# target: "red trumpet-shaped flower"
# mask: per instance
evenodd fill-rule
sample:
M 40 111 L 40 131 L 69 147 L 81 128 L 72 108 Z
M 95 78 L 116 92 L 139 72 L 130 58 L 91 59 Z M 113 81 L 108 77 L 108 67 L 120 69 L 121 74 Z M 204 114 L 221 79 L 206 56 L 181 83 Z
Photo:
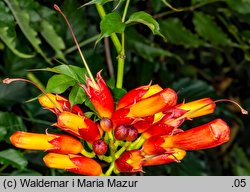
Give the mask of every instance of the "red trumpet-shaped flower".
M 142 171 L 142 168 L 144 156 L 143 157 L 140 150 L 131 150 L 129 151 L 125 151 L 115 162 L 116 169 L 121 172 L 137 172 Z
M 114 103 L 113 98 L 109 89 L 105 82 L 101 76 L 101 71 L 97 73 L 97 84 L 90 79 L 91 78 L 86 78 L 86 82 L 87 86 L 83 85 L 80 86 L 85 90 L 85 91 L 99 115 L 103 118 L 105 117 L 110 119 L 114 111 Z
M 101 137 L 99 130 L 97 126 L 93 121 L 88 118 L 84 116 L 77 115 L 70 112 L 63 112 L 58 115 L 58 120 L 56 124 L 53 124 L 56 126 L 60 128 L 65 131 L 77 136 L 91 143 L 95 141 L 96 140 L 100 139 L 100 135 Z
M 185 150 L 198 150 L 211 148 L 222 144 L 228 141 L 230 137 L 230 130 L 228 126 L 224 121 L 220 119 L 216 119 L 208 123 L 177 134 L 172 136 L 168 135 L 160 136 L 154 136 L 148 139 L 143 145 L 143 151 L 147 154 L 160 154 L 165 153 L 172 150 L 172 148 L 179 148 Z
M 83 112 L 78 105 L 75 105 L 71 107 L 69 100 L 61 96 L 50 93 L 45 94 L 47 95 L 43 95 L 38 98 L 39 103 L 45 108 L 50 110 L 51 111 L 56 114 L 58 114 L 63 111 L 68 111 L 76 114 L 83 115 L 85 114 Z
M 32 133 L 17 131 L 10 137 L 10 140 L 13 145 L 19 148 L 33 150 L 40 150 L 59 153 L 68 154 L 68 153 L 72 154 L 76 154 L 80 153 L 83 149 L 83 147 L 80 141 L 70 136 L 59 134 L 44 134 Z
M 98 176 L 102 174 L 102 169 L 99 163 L 98 163 L 94 160 L 81 155 L 76 155 L 68 154 L 68 155 L 53 153 L 48 153 L 43 159 L 43 160 L 46 165 L 47 166 L 51 168 L 64 169 L 69 171 L 72 172 L 84 175 L 94 176 Z

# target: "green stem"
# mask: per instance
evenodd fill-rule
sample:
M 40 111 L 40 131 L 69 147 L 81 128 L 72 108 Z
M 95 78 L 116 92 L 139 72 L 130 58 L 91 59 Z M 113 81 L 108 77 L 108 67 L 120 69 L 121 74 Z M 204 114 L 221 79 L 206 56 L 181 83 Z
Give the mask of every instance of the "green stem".
M 111 156 L 99 155 L 98 156 L 99 159 L 107 162 L 107 163 L 111 163 L 112 161 L 112 157 Z
M 114 32 L 112 35 L 111 33 L 111 39 L 115 47 L 118 54 L 118 63 L 117 76 L 117 80 L 116 87 L 118 88 L 122 88 L 123 80 L 124 69 L 125 51 L 125 36 L 123 32 L 121 35 L 121 43 L 118 37 Z M 105 17 L 106 13 L 102 5 L 98 4 L 96 4 L 96 8 L 99 14 L 102 19 Z M 123 23 L 125 20 L 126 16 L 128 8 L 128 7 L 130 0 L 127 0 L 124 11 L 122 19 Z
M 131 0 L 127 0 L 126 3 L 123 14 L 122 21 L 123 22 L 125 22 L 127 12 L 130 1 Z
M 124 67 L 125 59 L 125 44 L 124 42 L 125 36 L 123 31 L 122 36 L 122 49 L 118 56 L 118 63 L 117 78 L 116 87 L 118 88 L 122 88 L 123 82 Z
M 123 84 L 124 69 L 125 59 L 125 34 L 124 31 L 121 35 L 121 51 L 117 53 L 119 54 L 118 57 L 118 63 L 117 78 L 116 87 L 118 88 L 122 88 Z M 122 18 L 122 22 L 124 23 L 126 18 L 127 13 L 130 1 L 131 0 L 127 0 L 126 3 L 123 14 Z
M 114 167 L 114 162 L 112 162 L 109 167 L 109 168 L 104 175 L 106 176 L 110 176 L 111 175 L 113 171 L 115 166 Z
M 111 39 L 116 49 L 117 53 L 120 53 L 121 51 L 121 45 L 120 41 L 118 37 L 114 32 L 112 35 L 111 33 Z M 103 19 L 106 15 L 106 13 L 102 5 L 98 4 L 96 4 L 96 8 L 101 19 Z
M 139 149 L 145 141 L 145 139 L 141 136 L 139 137 L 132 143 L 131 144 L 128 148 L 128 150 Z
M 81 154 L 85 156 L 90 158 L 94 158 L 95 157 L 95 153 L 93 152 L 89 152 L 84 149 L 81 151 Z
M 128 141 L 122 146 L 123 147 L 119 149 L 115 154 L 115 159 L 118 159 L 123 152 L 127 150 L 128 146 L 132 143 Z

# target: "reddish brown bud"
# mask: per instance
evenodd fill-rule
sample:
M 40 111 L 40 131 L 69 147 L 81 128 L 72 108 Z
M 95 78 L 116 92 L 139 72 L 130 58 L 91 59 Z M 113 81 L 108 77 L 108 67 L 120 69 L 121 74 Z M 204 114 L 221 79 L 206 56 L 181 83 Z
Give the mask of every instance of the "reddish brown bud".
M 108 148 L 108 145 L 102 140 L 100 139 L 93 142 L 93 151 L 98 155 L 103 155 L 107 152 Z
M 138 132 L 136 128 L 134 126 L 130 125 L 131 126 L 127 126 L 128 132 L 128 134 L 126 138 L 124 138 L 128 141 L 133 141 L 137 138 L 138 134 Z
M 117 140 L 122 140 L 126 139 L 126 138 L 128 135 L 128 128 L 126 126 L 122 125 L 121 125 L 117 127 L 116 127 L 114 131 L 114 135 Z
M 100 123 L 100 127 L 106 132 L 108 132 L 112 130 L 113 129 L 113 125 L 112 121 L 108 118 L 104 118 L 102 119 L 101 119 Z

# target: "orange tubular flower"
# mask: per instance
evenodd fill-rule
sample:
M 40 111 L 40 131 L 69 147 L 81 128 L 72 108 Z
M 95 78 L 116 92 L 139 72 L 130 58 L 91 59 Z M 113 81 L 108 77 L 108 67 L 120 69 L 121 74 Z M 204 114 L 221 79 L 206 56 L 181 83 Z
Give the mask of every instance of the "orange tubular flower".
M 94 84 L 90 78 L 86 78 L 86 82 L 87 86 L 83 85 L 80 86 L 85 90 L 85 91 L 90 100 L 100 116 L 100 117 L 104 118 L 105 117 L 110 119 L 114 111 L 114 103 L 112 95 L 108 87 L 105 82 L 101 76 L 101 71 L 97 73 L 97 87 L 94 86 Z
M 101 136 L 98 128 L 96 124 L 91 120 L 84 116 L 77 115 L 69 112 L 63 112 L 59 114 L 57 123 L 55 124 L 54 125 L 60 128 L 65 131 L 75 135 L 91 143 L 95 141 L 96 140 L 100 139 L 100 135 Z
M 161 112 L 167 109 L 176 105 L 177 100 L 177 96 L 176 92 L 169 88 L 167 88 L 151 96 L 141 100 L 130 107 L 130 111 L 127 117 L 144 117 L 154 115 L 159 112 Z
M 53 153 L 48 153 L 43 159 L 47 167 L 60 169 L 64 169 L 74 173 L 86 175 L 91 176 L 98 176 L 102 174 L 102 169 L 100 165 L 94 160 L 81 155 L 74 155 L 70 154 L 68 155 Z
M 163 136 L 155 136 L 150 138 L 144 143 L 143 147 L 143 151 L 147 154 L 158 154 L 165 153 L 174 148 L 179 148 L 185 150 L 199 150 L 211 148 L 215 147 L 222 144 L 226 142 L 230 139 L 230 130 L 228 126 L 224 121 L 220 119 L 216 119 L 208 123 L 177 134 L 172 136 L 167 135 Z
M 177 96 L 176 92 L 169 88 L 167 88 L 163 90 L 146 98 L 141 100 L 134 104 L 133 105 L 122 108 L 114 112 L 112 119 L 114 126 L 119 126 L 117 125 L 125 124 L 136 123 L 136 121 L 141 120 L 138 118 L 145 118 L 143 117 L 153 116 L 156 114 L 174 106 L 176 104 L 177 100 Z M 133 121 L 136 120 L 135 122 Z
M 139 87 L 131 90 L 124 95 L 118 102 L 116 108 L 116 110 L 126 107 L 138 102 L 139 100 L 144 99 L 148 97 L 161 91 L 162 89 L 158 84 L 150 86 L 151 85 L 141 86 Z
M 145 156 L 145 160 L 143 164 L 143 166 L 152 166 L 166 164 L 174 162 L 178 162 L 179 163 L 185 156 L 187 151 L 175 148 L 174 150 L 173 148 L 173 153 L 169 154 L 163 154 L 151 157 L 149 156 Z
M 140 150 L 131 150 L 129 151 L 125 151 L 115 162 L 116 169 L 121 172 L 141 172 L 143 171 L 142 168 L 144 155 L 143 157 Z
M 25 149 L 36 150 L 41 150 L 60 153 L 69 154 L 67 153 L 76 154 L 80 153 L 83 149 L 83 147 L 80 141 L 70 136 L 58 134 L 41 134 L 16 131 L 10 138 L 11 143 L 15 146 L 19 148 Z
M 213 113 L 216 106 L 216 104 L 209 98 L 205 98 L 197 100 L 190 102 L 181 104 L 176 106 L 177 110 L 178 109 L 186 110 L 187 111 L 186 116 L 188 118 L 193 118 L 197 117 L 202 116 Z
M 63 111 L 68 111 L 76 114 L 83 115 L 85 114 L 83 112 L 78 105 L 75 105 L 71 108 L 69 100 L 61 96 L 50 93 L 45 94 L 47 95 L 43 95 L 38 98 L 39 103 L 45 108 L 50 110 L 51 111 L 56 114 L 58 114 Z

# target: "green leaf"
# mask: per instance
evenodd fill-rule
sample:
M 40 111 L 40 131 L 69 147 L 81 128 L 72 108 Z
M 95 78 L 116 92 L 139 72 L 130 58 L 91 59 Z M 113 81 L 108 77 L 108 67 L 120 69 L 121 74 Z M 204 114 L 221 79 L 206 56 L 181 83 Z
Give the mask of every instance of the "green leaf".
M 46 88 L 46 92 L 51 92 L 56 94 L 60 94 L 64 92 L 68 88 L 71 86 L 74 86 L 76 82 L 74 79 L 68 76 L 61 74 L 57 74 L 59 75 L 53 75 L 48 81 Z
M 5 6 L 4 2 L 1 1 L 0 4 L 0 27 L 4 27 L 9 26 L 7 27 L 11 26 L 14 27 L 14 18 L 10 12 L 9 8 L 6 6 Z
M 182 58 L 175 54 L 156 46 L 157 45 L 151 44 L 142 36 L 132 30 L 133 31 L 128 31 L 127 36 L 127 42 L 131 49 L 135 49 L 137 53 L 145 59 L 151 62 L 155 62 L 155 60 L 158 56 L 158 58 L 161 56 L 171 57 L 177 59 L 180 63 L 184 63 L 183 62 Z
M 8 29 L 10 28 L 6 27 L 2 27 L 1 29 L 0 27 L 0 38 L 8 47 L 13 53 L 19 57 L 24 58 L 31 58 L 35 56 L 33 54 L 29 54 L 23 53 L 16 49 L 15 46 L 15 37 L 12 37 L 8 36 Z
M 0 141 L 3 140 L 8 143 L 10 143 L 9 138 L 14 132 L 19 131 L 26 131 L 26 128 L 21 118 L 12 113 L 6 112 L 0 112 Z
M 74 106 L 76 104 L 82 104 L 86 99 L 86 94 L 82 87 L 81 87 L 77 84 L 74 86 L 73 87 L 69 95 L 69 99 L 71 106 Z
M 149 14 L 143 11 L 139 11 L 141 12 L 136 12 L 131 15 L 130 16 L 128 20 L 127 19 L 126 24 L 137 23 L 141 23 L 149 27 L 153 33 L 155 35 L 159 35 L 163 37 L 164 38 L 165 38 L 164 35 L 161 34 L 159 25 L 157 21 Z
M 4 84 L 0 84 L 0 105 L 4 107 L 10 107 L 18 103 L 23 102 L 24 102 L 27 97 L 28 93 L 28 90 L 26 86 L 26 83 L 22 82 L 16 82 L 8 85 Z
M 48 58 L 46 57 L 45 53 L 41 50 L 40 46 L 39 46 L 41 42 L 39 38 L 37 36 L 37 32 L 31 27 L 30 22 L 30 18 L 27 12 L 26 12 L 20 8 L 19 3 L 17 0 L 4 0 L 10 9 L 18 25 L 22 31 L 25 36 L 32 45 L 37 52 L 48 62 L 50 62 Z
M 85 68 L 81 68 L 76 66 L 63 64 L 52 68 L 38 69 L 39 70 L 48 71 L 65 75 L 72 78 L 78 82 L 79 83 L 85 83 L 85 76 L 87 73 Z
M 116 88 L 112 89 L 113 96 L 115 101 L 118 101 L 123 95 L 127 93 L 128 92 L 124 89 L 120 88 Z
M 193 80 L 189 78 L 182 78 L 177 81 L 173 83 L 173 89 L 177 91 L 178 91 L 178 96 L 181 102 L 184 98 L 187 103 L 191 98 L 192 100 L 199 99 L 205 97 L 212 97 L 213 99 L 214 94 L 214 90 L 212 86 L 208 84 L 203 81 L 199 80 Z
M 10 176 L 42 176 L 42 174 L 34 170 L 26 169 L 22 170 L 18 170 L 11 173 Z
M 231 9 L 241 14 L 249 14 L 250 12 L 250 0 L 226 0 L 226 2 Z
M 194 15 L 193 22 L 195 26 L 195 30 L 196 30 L 198 34 L 206 40 L 210 41 L 212 44 L 217 45 L 224 45 L 224 46 L 228 45 L 232 43 L 230 39 L 228 37 L 216 23 L 211 16 L 200 12 L 195 12 Z
M 64 61 L 66 61 L 66 60 L 62 51 L 64 48 L 65 50 L 65 46 L 64 42 L 60 36 L 58 36 L 58 35 L 51 24 L 48 22 L 44 20 L 41 23 L 41 29 L 42 27 L 41 33 L 42 35 L 51 47 L 55 50 L 56 54 L 56 56 Z
M 115 1 L 113 0 L 92 0 L 88 2 L 81 6 L 82 7 L 94 4 L 98 4 L 103 5 L 108 2 Z
M 199 39 L 197 35 L 194 34 L 183 26 L 182 22 L 177 18 L 169 18 L 165 20 L 164 20 L 160 23 L 161 27 L 161 30 L 165 37 L 171 42 L 175 44 L 179 44 L 184 46 L 188 48 L 191 47 L 197 47 L 203 44 L 203 42 Z
M 113 13 L 107 14 L 102 20 L 100 24 L 100 27 L 101 33 L 99 37 L 96 42 L 97 44 L 102 38 L 110 36 L 113 33 L 120 33 L 124 32 L 126 26 L 124 22 L 123 24 L 121 17 L 118 13 L 114 12 Z
M 25 169 L 28 163 L 26 159 L 20 151 L 13 149 L 6 149 L 8 150 L 0 151 L 0 163 L 12 165 L 14 168 L 21 169 Z

